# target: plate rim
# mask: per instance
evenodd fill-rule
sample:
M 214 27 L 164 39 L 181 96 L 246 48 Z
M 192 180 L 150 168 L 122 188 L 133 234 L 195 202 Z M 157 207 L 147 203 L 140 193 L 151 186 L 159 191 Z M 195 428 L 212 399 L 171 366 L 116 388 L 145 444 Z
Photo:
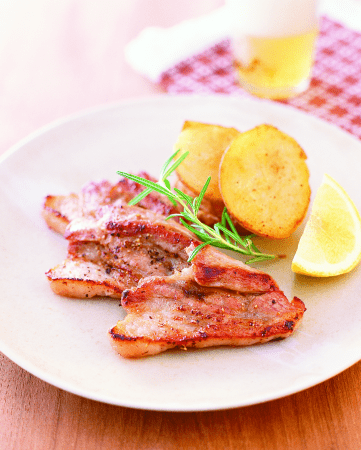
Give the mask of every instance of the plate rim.
M 160 93 L 162 94 L 144 96 L 102 103 L 88 108 L 84 108 L 69 114 L 64 115 L 41 126 L 32 131 L 5 150 L 0 156 L 0 164 L 26 144 L 31 141 L 51 130 L 67 123 L 81 118 L 90 115 L 113 109 L 130 104 L 133 105 L 158 101 L 165 102 L 176 99 L 182 99 L 182 101 L 197 99 L 213 99 L 219 101 L 228 101 L 258 103 L 263 103 L 280 110 L 288 110 L 305 117 L 320 124 L 328 126 L 342 133 L 347 137 L 361 144 L 361 139 L 360 139 L 347 130 L 327 120 L 308 113 L 293 106 L 284 103 L 256 97 L 230 96 L 215 93 L 211 94 L 172 94 Z

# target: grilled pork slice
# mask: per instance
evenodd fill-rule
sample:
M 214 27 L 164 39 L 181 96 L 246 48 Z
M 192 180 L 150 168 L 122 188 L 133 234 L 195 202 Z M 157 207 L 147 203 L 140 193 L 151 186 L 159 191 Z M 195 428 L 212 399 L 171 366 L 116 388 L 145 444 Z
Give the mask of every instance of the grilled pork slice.
M 79 194 L 72 193 L 68 195 L 48 195 L 45 199 L 43 206 L 42 215 L 48 226 L 55 231 L 64 235 L 67 227 L 71 221 L 83 217 L 92 217 L 97 218 L 99 209 L 103 206 L 110 205 L 121 207 L 125 205 L 145 189 L 143 186 L 123 177 L 115 185 L 105 180 L 97 182 L 90 182 L 84 185 Z M 179 207 L 173 205 L 166 196 L 156 192 L 152 192 L 137 204 L 138 207 L 166 216 L 180 212 Z M 222 204 L 214 204 L 208 200 L 204 199 L 200 208 L 199 217 L 201 221 L 208 225 L 212 225 L 220 221 L 224 205 Z M 140 172 L 138 176 L 153 181 L 157 181 L 145 172 Z M 188 192 L 186 187 L 178 180 L 176 187 Z
M 49 228 L 63 235 L 70 221 L 79 216 L 79 198 L 77 194 L 72 193 L 66 196 L 62 195 L 54 196 L 49 194 L 45 199 L 43 206 L 42 215 Z
M 292 334 L 299 325 L 305 311 L 305 305 L 296 296 L 291 303 L 279 289 L 275 281 L 267 274 L 250 268 L 210 247 L 205 247 L 195 257 L 190 267 L 167 277 L 152 277 L 141 280 L 137 287 L 123 292 L 121 304 L 128 313 L 124 320 L 119 321 L 109 332 L 112 344 L 118 353 L 124 357 L 139 357 L 157 354 L 172 348 L 196 348 L 226 345 L 235 346 L 246 346 L 276 339 L 282 339 Z M 187 252 L 192 250 L 191 245 Z
M 68 258 L 60 264 L 49 270 L 46 274 L 50 282 L 52 290 L 59 295 L 77 298 L 89 298 L 97 296 L 104 296 L 115 298 L 120 298 L 125 287 L 131 286 L 135 286 L 137 282 L 134 274 L 130 271 L 113 268 L 110 272 L 107 267 L 101 264 L 94 263 L 83 258 L 74 257 L 73 259 Z
M 42 215 L 49 227 L 60 234 L 64 234 L 67 227 L 72 220 L 82 217 L 97 217 L 99 208 L 105 205 L 116 205 L 120 207 L 127 204 L 130 200 L 144 190 L 144 186 L 122 177 L 115 185 L 105 180 L 97 182 L 90 182 L 84 185 L 79 194 L 72 193 L 68 195 L 48 195 L 45 199 L 43 207 Z M 166 216 L 179 212 L 178 208 L 173 205 L 167 197 L 156 192 L 152 192 L 138 203 L 138 207 L 144 208 Z M 138 175 L 149 180 L 157 181 L 146 173 L 142 172 Z
M 69 242 L 67 259 L 46 273 L 53 291 L 60 295 L 81 298 L 87 298 L 95 296 L 107 296 L 119 298 L 123 290 L 136 286 L 140 279 L 149 276 L 161 275 L 166 276 L 189 266 L 187 253 L 185 249 L 193 242 L 197 243 L 195 237 L 184 227 L 171 219 L 166 221 L 164 216 L 136 206 L 131 207 L 126 205 L 107 205 L 98 209 L 96 217 L 88 216 L 72 220 L 64 233 Z

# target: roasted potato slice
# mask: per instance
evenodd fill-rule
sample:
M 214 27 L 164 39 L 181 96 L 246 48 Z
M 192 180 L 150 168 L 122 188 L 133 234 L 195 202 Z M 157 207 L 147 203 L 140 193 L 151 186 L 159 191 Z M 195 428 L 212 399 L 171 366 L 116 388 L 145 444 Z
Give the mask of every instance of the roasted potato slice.
M 225 205 L 232 216 L 246 229 L 258 235 L 279 239 L 288 237 L 301 223 L 307 211 L 310 200 L 309 171 L 306 162 L 307 155 L 294 139 L 272 126 L 264 124 L 240 134 L 232 142 L 228 150 L 224 153 L 220 167 L 220 189 Z
M 208 177 L 211 176 L 211 181 L 204 197 L 210 200 L 223 202 L 219 187 L 219 182 L 218 178 L 220 161 L 223 154 L 239 131 L 234 128 L 230 128 L 217 125 L 203 123 L 191 121 L 186 121 L 183 126 L 182 130 L 176 143 L 174 149 L 179 151 L 178 156 L 189 150 L 189 155 L 176 170 L 178 176 L 182 183 L 198 196 Z

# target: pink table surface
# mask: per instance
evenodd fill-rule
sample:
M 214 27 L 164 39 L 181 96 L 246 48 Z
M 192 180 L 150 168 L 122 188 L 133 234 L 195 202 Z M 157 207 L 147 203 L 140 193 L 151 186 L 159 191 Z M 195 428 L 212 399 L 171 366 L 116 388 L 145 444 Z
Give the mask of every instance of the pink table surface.
M 315 47 L 315 60 L 312 71 L 310 85 L 306 91 L 295 97 L 282 102 L 329 122 L 345 130 L 361 139 L 361 32 L 348 27 L 340 21 L 322 14 L 320 18 L 320 32 Z M 203 51 L 186 59 L 162 73 L 159 83 L 168 93 L 177 94 L 186 94 L 197 93 L 210 94 L 215 93 L 235 96 L 252 97 L 238 84 L 236 71 L 233 66 L 233 60 L 230 39 L 227 38 Z
M 184 92 L 181 81 L 173 81 L 173 86 L 169 86 L 169 78 L 163 78 L 159 86 L 154 84 L 132 69 L 127 63 L 124 56 L 125 45 L 139 34 L 143 28 L 154 25 L 168 27 L 186 19 L 203 15 L 224 4 L 224 0 L 183 0 L 179 2 L 164 0 L 105 0 L 101 2 L 87 2 L 83 0 L 60 0 L 54 3 L 43 0 L 3 0 L 0 4 L 2 22 L 0 28 L 0 154 L 30 133 L 56 119 L 87 108 L 125 99 L 159 94 L 165 92 Z M 319 72 L 332 71 L 335 61 L 326 52 L 317 54 L 322 60 L 317 64 L 311 92 L 288 103 L 298 108 L 314 113 L 312 109 L 318 109 L 316 115 L 333 122 L 359 137 L 361 108 L 360 99 L 360 78 L 353 73 L 361 67 L 361 60 L 355 52 L 361 49 L 360 42 L 353 55 L 355 62 L 349 78 L 356 78 L 358 88 L 349 85 L 345 91 L 347 108 L 343 98 L 333 90 L 332 76 L 339 90 L 340 80 L 331 73 L 325 86 L 315 85 L 320 82 Z M 342 27 L 339 32 L 332 24 L 333 29 L 328 31 L 324 27 L 322 32 L 330 34 L 322 39 L 322 44 L 328 50 L 336 45 L 331 39 L 335 33 L 340 35 L 337 45 L 342 45 Z M 205 89 L 204 83 L 193 82 L 192 92 Z M 237 94 L 237 86 L 225 89 L 224 94 Z M 342 0 L 346 6 L 345 12 L 354 7 L 349 5 L 350 0 Z M 323 104 L 316 104 L 320 97 L 329 96 Z M 208 85 L 205 91 L 214 92 L 217 88 Z M 355 34 L 347 33 L 348 40 L 356 39 Z M 174 75 L 174 69 L 165 75 Z M 327 56 L 330 61 L 326 68 Z M 361 33 L 357 38 L 361 43 Z M 360 0 L 352 0 L 357 4 Z
M 91 107 L 124 99 L 159 94 L 162 90 L 131 69 L 124 59 L 124 46 L 147 25 L 170 26 L 181 20 L 202 15 L 223 4 L 222 0 L 183 0 L 179 2 L 164 0 L 106 0 L 94 2 L 83 0 L 61 0 L 54 2 L 43 0 L 14 0 L 0 3 L 1 20 L 0 31 L 0 153 L 36 129 L 60 117 Z

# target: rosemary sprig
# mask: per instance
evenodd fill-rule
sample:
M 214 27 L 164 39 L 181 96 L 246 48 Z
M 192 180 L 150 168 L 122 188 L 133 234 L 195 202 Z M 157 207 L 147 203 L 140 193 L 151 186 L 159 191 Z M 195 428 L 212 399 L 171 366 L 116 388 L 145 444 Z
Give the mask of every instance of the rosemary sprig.
M 198 218 L 198 214 L 202 200 L 212 177 L 208 178 L 198 197 L 194 198 L 188 195 L 176 188 L 172 188 L 168 178 L 183 161 L 188 155 L 188 151 L 174 161 L 179 149 L 165 162 L 160 175 L 160 179 L 157 183 L 131 174 L 119 171 L 117 173 L 122 176 L 143 185 L 146 189 L 130 201 L 128 205 L 134 205 L 153 191 L 163 194 L 175 205 L 179 204 L 183 207 L 183 211 L 169 216 L 166 218 L 179 217 L 181 223 L 189 230 L 197 236 L 202 243 L 194 249 L 188 260 L 190 262 L 202 248 L 207 245 L 211 245 L 220 248 L 231 250 L 251 258 L 245 262 L 248 264 L 266 260 L 274 259 L 275 255 L 265 254 L 258 250 L 252 241 L 254 235 L 240 236 L 237 231 L 225 207 L 222 214 L 221 222 L 214 225 L 213 228 L 201 222 Z

